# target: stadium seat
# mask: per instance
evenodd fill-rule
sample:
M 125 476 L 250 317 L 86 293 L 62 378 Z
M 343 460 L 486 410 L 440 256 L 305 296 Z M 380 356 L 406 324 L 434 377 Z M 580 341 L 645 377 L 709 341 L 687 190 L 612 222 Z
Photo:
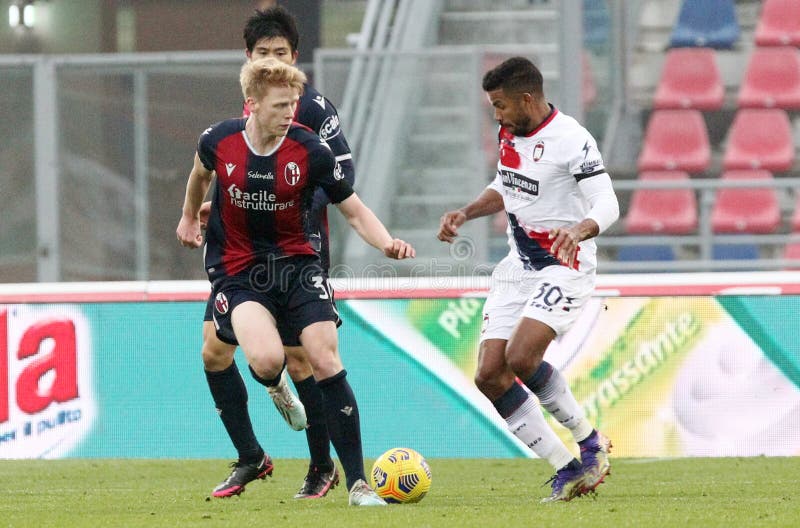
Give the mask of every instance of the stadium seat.
M 653 103 L 654 109 L 667 109 L 690 108 L 702 110 L 715 110 L 722 107 L 724 100 L 724 88 L 716 61 L 715 50 L 708 48 L 680 48 L 667 51 L 660 81 L 657 87 Z
M 779 109 L 741 109 L 737 113 L 729 130 L 728 138 L 723 159 L 723 170 L 740 169 L 765 169 L 773 172 L 784 172 L 791 169 L 794 158 L 794 149 L 790 122 L 786 111 Z
M 790 243 L 785 246 L 783 256 L 784 259 L 798 261 L 797 264 L 793 264 L 785 267 L 784 269 L 790 269 L 795 270 L 800 269 L 800 243 Z
M 628 214 L 625 220 L 626 232 L 630 234 L 646 234 L 657 233 L 678 235 L 691 233 L 697 229 L 698 219 L 697 206 L 695 194 L 691 188 L 680 189 L 637 189 L 632 194 Z M 689 174 L 683 171 L 664 171 L 662 172 L 644 172 L 639 175 L 639 181 L 689 181 Z
M 793 232 L 800 233 L 800 191 L 797 194 L 797 199 L 793 215 L 791 221 L 791 229 Z
M 763 107 L 768 108 L 800 109 L 800 51 L 790 46 L 776 47 L 755 48 L 750 57 L 738 95 L 738 107 L 743 108 Z
M 583 43 L 585 47 L 600 47 L 604 46 L 608 43 L 610 35 L 611 27 L 610 13 L 605 0 L 583 0 Z
M 744 233 L 763 234 L 776 232 L 781 222 L 781 214 L 777 194 L 774 187 L 766 186 L 762 187 L 721 188 L 717 191 L 711 217 L 712 229 L 714 233 Z M 735 170 L 723 173 L 721 180 L 764 179 L 766 184 L 773 180 L 773 175 L 767 170 Z
M 645 132 L 642 151 L 638 160 L 638 171 L 682 170 L 691 173 L 701 173 L 709 167 L 711 154 L 706 124 L 699 110 L 687 110 L 659 110 L 652 113 Z
M 800 3 L 796 0 L 764 0 L 761 12 L 755 31 L 755 42 L 757 46 L 779 46 L 790 45 L 800 47 Z
M 648 261 L 670 261 L 675 260 L 675 254 L 672 246 L 660 245 L 632 245 L 620 247 L 617 253 L 617 260 L 625 262 Z
M 670 38 L 670 47 L 709 47 L 721 49 L 731 49 L 739 38 L 740 30 L 735 11 L 734 0 L 684 0 Z
M 751 244 L 717 244 L 712 247 L 712 258 L 715 260 L 756 260 L 760 258 L 758 246 Z

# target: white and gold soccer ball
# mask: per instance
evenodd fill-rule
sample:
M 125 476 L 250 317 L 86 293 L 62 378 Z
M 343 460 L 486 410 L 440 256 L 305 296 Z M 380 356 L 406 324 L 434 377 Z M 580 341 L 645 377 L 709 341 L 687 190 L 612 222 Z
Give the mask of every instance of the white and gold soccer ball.
M 414 503 L 420 501 L 430 489 L 432 478 L 430 467 L 422 455 L 410 448 L 392 448 L 381 455 L 374 463 L 371 473 L 371 479 L 373 487 L 380 496 L 388 503 Z

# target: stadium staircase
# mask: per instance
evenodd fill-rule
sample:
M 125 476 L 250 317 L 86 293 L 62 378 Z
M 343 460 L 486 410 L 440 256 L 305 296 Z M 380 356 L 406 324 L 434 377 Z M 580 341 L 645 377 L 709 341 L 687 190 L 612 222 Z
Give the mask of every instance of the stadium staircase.
M 418 31 L 420 38 L 415 44 L 407 42 L 404 51 L 419 49 L 412 70 L 399 59 L 393 67 L 383 64 L 383 75 L 395 80 L 389 90 L 398 90 L 404 77 L 413 75 L 413 83 L 405 85 L 403 95 L 416 102 L 402 115 L 391 114 L 391 98 L 372 105 L 370 122 L 380 124 L 380 128 L 356 130 L 355 146 L 358 177 L 357 190 L 386 223 L 393 226 L 393 235 L 411 242 L 425 258 L 391 265 L 403 273 L 456 275 L 473 273 L 474 266 L 486 264 L 489 258 L 487 241 L 491 234 L 490 219 L 483 219 L 464 225 L 459 245 L 447 246 L 436 239 L 439 219 L 444 212 L 462 206 L 479 194 L 494 175 L 495 127 L 491 120 L 491 110 L 479 85 L 481 73 L 506 57 L 535 48 L 537 61 L 545 74 L 547 90 L 556 90 L 558 81 L 557 0 L 443 0 L 435 10 L 430 32 Z M 350 235 L 346 249 L 348 261 L 368 265 L 386 263 L 355 236 Z M 485 167 L 486 175 L 483 179 L 474 178 L 475 166 Z M 367 143 L 383 145 L 368 152 L 363 148 Z M 370 174 L 389 174 L 390 178 L 371 178 Z M 486 111 L 476 116 L 476 106 Z M 419 24 L 421 18 L 417 12 L 414 23 Z M 386 126 L 397 128 L 387 134 Z
M 347 115 L 344 119 L 356 158 L 359 192 L 397 236 L 414 244 L 423 259 L 390 265 L 351 233 L 345 246 L 346 260 L 358 266 L 375 264 L 392 273 L 465 275 L 498 259 L 504 247 L 503 222 L 485 218 L 465 225 L 458 247 L 444 245 L 434 238 L 441 214 L 474 198 L 494 175 L 495 143 L 491 110 L 478 84 L 483 72 L 507 56 L 521 54 L 533 58 L 544 72 L 546 93 L 557 97 L 568 73 L 561 67 L 559 33 L 562 0 L 388 0 L 370 3 L 396 6 L 394 13 L 384 16 L 385 44 L 369 45 L 368 51 L 387 50 L 378 62 L 375 85 L 358 91 L 357 104 L 344 104 L 345 112 L 358 107 L 365 125 L 352 127 Z M 725 160 L 735 119 L 740 112 L 744 71 L 754 50 L 762 2 L 755 0 L 728 2 L 734 8 L 734 28 L 719 25 L 709 43 L 719 75 L 713 78 L 709 100 L 691 107 L 705 126 L 707 146 L 701 165 L 686 167 L 697 202 L 697 228 L 679 237 L 650 240 L 660 232 L 639 234 L 642 245 L 667 244 L 671 256 L 666 266 L 615 265 L 622 256 L 618 250 L 640 242 L 626 229 L 633 191 L 638 188 L 642 170 L 675 170 L 671 164 L 656 168 L 639 166 L 645 134 L 657 106 L 655 98 L 672 41 L 689 38 L 705 16 L 686 8 L 686 0 L 643 0 L 627 11 L 627 48 L 624 113 L 614 131 L 600 141 L 609 170 L 624 189 L 619 192 L 623 218 L 604 235 L 605 242 L 598 257 L 610 271 L 675 271 L 702 269 L 749 269 L 743 266 L 726 267 L 713 263 L 712 244 L 740 242 L 733 236 L 718 238 L 712 229 L 711 215 L 716 193 L 712 188 L 726 169 Z M 773 169 L 781 220 L 776 233 L 748 241 L 759 245 L 761 263 L 783 256 L 789 232 L 798 192 L 780 179 L 800 176 L 800 110 L 788 109 L 795 154 L 792 167 Z M 609 25 L 605 0 L 583 0 L 584 47 L 595 60 L 612 45 L 597 28 Z M 600 97 L 609 97 L 608 67 L 595 64 L 594 75 L 599 77 Z M 592 130 L 607 132 L 604 123 L 593 128 L 591 110 L 584 119 Z M 679 23 L 684 14 L 690 22 L 688 36 Z M 411 106 L 392 104 L 400 100 L 415 101 Z M 369 84 L 370 78 L 360 74 L 354 78 Z M 609 98 L 594 106 L 608 109 Z M 475 178 L 476 166 L 484 173 L 483 178 Z M 722 7 L 727 0 L 713 0 Z M 704 0 L 688 0 L 699 6 Z M 718 84 L 723 88 L 721 103 Z

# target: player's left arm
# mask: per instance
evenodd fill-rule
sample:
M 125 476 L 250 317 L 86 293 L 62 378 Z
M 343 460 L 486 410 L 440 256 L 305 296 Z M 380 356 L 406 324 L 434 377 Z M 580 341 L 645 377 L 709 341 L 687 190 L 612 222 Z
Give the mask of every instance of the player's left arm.
M 610 177 L 605 170 L 602 158 L 593 138 L 588 134 L 583 140 L 583 148 L 572 148 L 576 154 L 569 164 L 569 169 L 576 179 L 580 191 L 591 207 L 583 220 L 574 225 L 551 229 L 548 237 L 553 241 L 550 252 L 571 268 L 574 263 L 580 242 L 599 235 L 619 218 L 619 205 Z
M 367 243 L 380 250 L 388 257 L 398 260 L 415 257 L 415 250 L 409 243 L 392 237 L 381 221 L 375 215 L 360 199 L 357 194 L 352 193 L 349 197 L 336 205 L 350 225 Z
M 367 243 L 380 250 L 388 257 L 398 259 L 411 258 L 415 257 L 415 250 L 411 245 L 402 240 L 392 238 L 383 224 L 355 193 L 350 184 L 344 177 L 339 164 L 335 160 L 329 148 L 322 139 L 319 146 L 310 153 L 309 160 L 311 176 L 315 184 L 319 185 L 332 203 L 336 205 L 347 220 L 350 225 Z
M 617 220 L 619 216 L 619 204 L 608 174 L 604 173 L 580 181 L 578 185 L 582 193 L 590 205 L 590 209 L 582 221 L 571 226 L 551 229 L 548 237 L 553 241 L 550 251 L 571 268 L 576 257 L 579 243 L 584 240 L 595 237 L 601 233 Z

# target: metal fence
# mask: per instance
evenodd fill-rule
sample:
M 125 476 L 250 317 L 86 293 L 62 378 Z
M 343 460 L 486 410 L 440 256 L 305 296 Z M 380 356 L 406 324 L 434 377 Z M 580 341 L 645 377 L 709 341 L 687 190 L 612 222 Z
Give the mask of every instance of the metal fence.
M 242 52 L 230 52 L 68 56 L 0 57 L 0 122 L 5 140 L 0 144 L 0 186 L 5 204 L 0 231 L 0 275 L 3 281 L 114 280 L 166 278 L 202 278 L 201 253 L 184 251 L 175 241 L 174 233 L 197 138 L 209 124 L 241 113 L 241 95 L 237 74 L 243 60 Z
M 73 56 L 0 56 L 0 189 L 4 202 L 0 224 L 0 282 L 100 280 L 184 279 L 204 278 L 200 252 L 179 247 L 174 234 L 198 135 L 210 124 L 241 113 L 238 73 L 243 57 L 240 51 L 227 52 Z M 782 199 L 784 223 L 774 235 L 714 235 L 708 223 L 717 188 L 732 185 L 716 179 L 693 179 L 688 185 L 697 191 L 701 222 L 697 233 L 681 237 L 630 237 L 617 230 L 601 237 L 600 270 L 605 271 L 674 271 L 800 267 L 800 262 L 782 260 L 782 247 L 798 239 L 790 233 L 788 220 L 800 185 L 798 179 L 781 177 L 774 180 Z M 486 53 L 476 48 L 454 47 L 407 53 L 404 60 L 413 65 L 425 64 L 429 75 L 445 72 L 435 70 L 443 57 L 462 64 L 457 82 L 468 96 L 458 97 L 469 123 L 483 119 L 487 135 L 492 136 L 490 110 L 481 97 L 475 97 L 482 72 L 471 53 Z M 352 59 L 371 52 L 354 50 L 321 55 L 313 73 L 326 95 L 340 105 Z M 681 258 L 670 262 L 638 263 L 616 262 L 616 248 L 633 244 L 665 244 L 677 249 Z M 448 249 L 434 240 L 441 211 L 439 206 L 413 209 L 420 246 L 434 249 L 419 252 L 418 263 Z M 492 175 L 486 161 L 495 155 L 488 151 L 479 156 L 462 156 L 459 187 L 447 186 L 450 194 L 482 187 Z M 503 250 L 504 237 L 484 221 L 474 239 L 477 246 L 471 265 L 491 265 Z M 759 244 L 760 259 L 737 262 L 711 259 L 709 249 L 718 244 Z M 402 171 L 366 172 L 358 164 L 362 154 L 386 139 L 379 126 L 354 155 L 360 181 L 383 182 L 402 177 Z M 396 91 L 391 103 L 393 115 L 411 115 L 423 96 L 432 95 L 419 87 Z M 483 148 L 483 132 L 474 133 L 474 125 L 466 125 L 466 134 L 452 137 L 448 148 L 465 154 Z M 642 185 L 670 187 L 667 183 L 616 182 L 624 206 L 632 189 Z M 336 255 L 336 264 L 349 264 L 356 274 L 360 263 L 344 251 Z M 401 229 L 404 218 L 382 215 L 391 230 Z M 400 127 L 394 136 L 405 141 L 419 133 Z M 407 159 L 418 158 L 423 150 L 404 150 Z M 420 203 L 432 202 L 419 187 Z M 365 193 L 363 197 L 369 205 L 378 199 Z M 400 203 L 389 196 L 387 208 Z M 437 126 L 435 116 L 430 116 L 429 128 Z M 390 56 L 400 58 L 404 52 L 395 51 Z M 749 185 L 764 186 L 763 180 Z

